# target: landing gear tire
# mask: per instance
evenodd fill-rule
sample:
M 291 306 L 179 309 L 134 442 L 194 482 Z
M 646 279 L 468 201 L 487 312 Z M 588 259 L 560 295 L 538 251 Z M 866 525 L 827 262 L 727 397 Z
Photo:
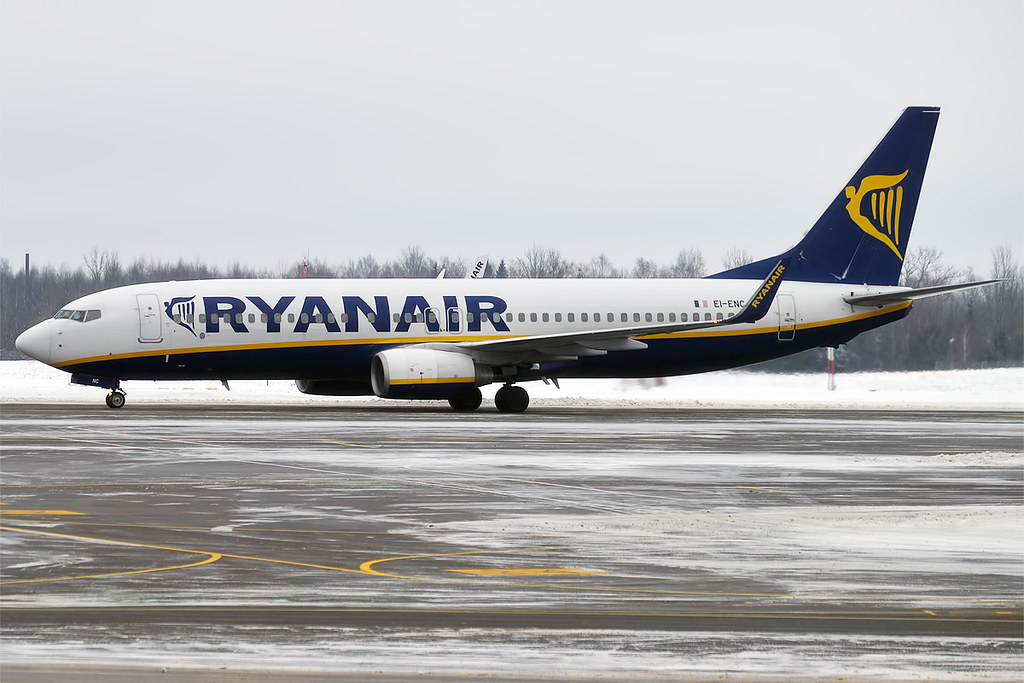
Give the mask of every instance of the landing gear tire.
M 495 399 L 495 405 L 499 412 L 512 413 L 524 413 L 529 405 L 529 396 L 525 389 L 521 387 L 513 385 L 505 385 L 496 392 Z
M 124 393 L 117 391 L 112 391 L 107 396 L 105 401 L 107 406 L 112 409 L 119 409 L 124 406 L 126 401 Z
M 472 412 L 479 408 L 482 402 L 482 395 L 479 388 L 474 387 L 473 389 L 457 396 L 449 399 L 449 403 L 452 409 L 458 412 Z

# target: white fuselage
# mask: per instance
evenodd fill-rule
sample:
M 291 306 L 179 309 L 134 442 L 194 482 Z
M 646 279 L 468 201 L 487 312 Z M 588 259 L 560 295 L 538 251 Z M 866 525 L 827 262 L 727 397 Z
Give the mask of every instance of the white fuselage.
M 48 320 L 24 334 L 18 345 L 33 357 L 65 370 L 114 374 L 122 378 L 357 377 L 368 373 L 368 351 L 413 344 L 446 344 L 723 318 L 736 314 L 753 294 L 756 283 L 750 280 L 683 279 L 671 280 L 584 280 L 420 279 L 358 280 L 290 279 L 286 280 L 202 280 L 132 285 L 89 295 L 65 306 L 72 316 Z M 830 329 L 843 341 L 860 331 L 889 321 L 885 315 L 907 309 L 907 304 L 878 307 L 850 306 L 842 297 L 888 289 L 784 281 L 769 313 L 757 323 L 639 337 L 643 342 L 670 341 L 678 350 L 667 359 L 663 343 L 654 371 L 644 359 L 645 350 L 613 352 L 577 366 L 563 363 L 552 369 L 551 376 L 604 375 L 669 375 L 745 364 L 747 357 L 771 358 L 828 342 Z M 699 358 L 687 359 L 685 341 L 703 341 Z M 714 353 L 708 341 L 722 346 L 720 355 Z M 747 339 L 752 353 L 742 352 Z

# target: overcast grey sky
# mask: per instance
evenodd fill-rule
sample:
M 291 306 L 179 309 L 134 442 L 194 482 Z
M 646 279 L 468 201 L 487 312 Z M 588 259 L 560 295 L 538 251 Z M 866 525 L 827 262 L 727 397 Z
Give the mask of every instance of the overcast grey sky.
M 667 264 L 681 248 L 699 247 L 714 270 L 729 247 L 742 247 L 761 258 L 794 244 L 838 192 L 906 105 L 943 107 L 911 245 L 941 247 L 951 263 L 987 272 L 992 247 L 1008 243 L 1024 258 L 1024 2 L 969 2 L 541 2 L 177 0 L 1 1 L 2 99 L 0 126 L 0 253 L 17 268 L 28 251 L 35 262 L 78 265 L 91 247 L 116 250 L 122 258 L 191 259 L 272 267 L 310 256 L 337 263 L 369 253 L 386 260 L 415 243 L 432 256 L 514 258 L 536 243 L 578 260 L 604 253 L 622 267 L 641 255 Z

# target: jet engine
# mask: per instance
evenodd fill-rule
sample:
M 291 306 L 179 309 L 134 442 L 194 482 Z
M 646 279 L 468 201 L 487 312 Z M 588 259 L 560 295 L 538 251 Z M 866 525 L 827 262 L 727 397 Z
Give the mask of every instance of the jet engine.
M 377 396 L 385 398 L 414 399 L 450 399 L 465 395 L 476 387 L 493 382 L 493 373 L 490 368 L 478 367 L 470 356 L 457 352 L 415 347 L 400 347 L 386 350 L 373 357 L 371 364 L 371 387 Z

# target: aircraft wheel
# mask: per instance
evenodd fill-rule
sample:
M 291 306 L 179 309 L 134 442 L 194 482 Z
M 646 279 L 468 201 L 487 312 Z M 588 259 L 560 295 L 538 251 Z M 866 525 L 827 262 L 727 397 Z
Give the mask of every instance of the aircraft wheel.
M 482 395 L 479 388 L 474 387 L 473 389 L 457 396 L 449 399 L 450 406 L 457 412 L 472 412 L 479 408 L 482 402 Z
M 521 413 L 525 412 L 529 404 L 529 396 L 526 390 L 521 387 L 513 385 L 506 385 L 499 389 L 495 396 L 495 404 L 499 412 L 514 413 Z
M 126 399 L 124 394 L 118 391 L 113 391 L 108 394 L 106 398 L 106 404 L 109 408 L 116 409 L 122 408 L 125 404 Z

